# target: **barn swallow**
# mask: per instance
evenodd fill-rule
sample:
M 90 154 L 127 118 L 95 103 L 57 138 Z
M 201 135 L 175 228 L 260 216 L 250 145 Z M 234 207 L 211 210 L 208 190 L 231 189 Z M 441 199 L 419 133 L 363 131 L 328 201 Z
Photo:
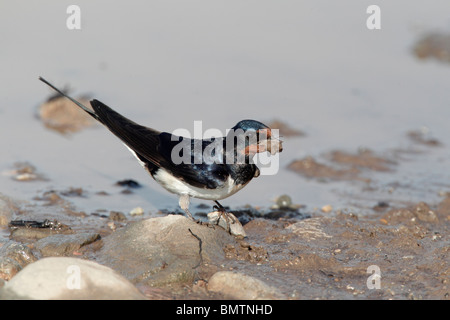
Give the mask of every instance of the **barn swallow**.
M 120 139 L 152 177 L 157 182 L 168 191 L 179 196 L 179 205 L 190 219 L 198 222 L 189 211 L 190 197 L 215 201 L 215 208 L 224 214 L 225 210 L 218 200 L 225 199 L 243 188 L 255 177 L 259 177 L 260 169 L 251 161 L 256 153 L 267 152 L 274 154 L 282 151 L 282 142 L 277 138 L 272 136 L 272 130 L 262 123 L 254 120 L 241 120 L 229 131 L 225 137 L 200 140 L 177 136 L 140 125 L 126 118 L 96 99 L 90 101 L 91 109 L 85 106 L 56 87 L 40 76 L 40 80 L 74 103 L 83 110 L 106 127 Z M 205 156 L 207 149 L 211 159 Z M 245 133 L 241 137 L 236 132 Z M 179 161 L 181 158 L 188 161 Z M 187 147 L 182 150 L 180 146 Z

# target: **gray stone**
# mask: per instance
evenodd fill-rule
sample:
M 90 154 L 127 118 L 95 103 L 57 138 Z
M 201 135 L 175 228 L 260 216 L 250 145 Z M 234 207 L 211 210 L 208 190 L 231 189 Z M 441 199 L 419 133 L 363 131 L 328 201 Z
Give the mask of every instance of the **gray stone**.
M 286 299 L 286 297 L 277 289 L 268 285 L 262 281 L 251 276 L 240 273 L 228 271 L 218 271 L 208 280 L 208 290 L 212 292 L 223 294 L 226 298 L 242 300 L 263 300 Z
M 95 262 L 75 258 L 65 257 L 49 257 L 40 260 L 27 266 L 8 282 L 0 290 L 0 299 L 38 299 L 42 300 L 61 299 L 87 299 L 92 300 L 96 299 L 100 300 L 107 299 L 119 300 L 126 299 L 146 299 L 136 287 L 123 277 L 110 268 L 101 265 Z
M 219 227 L 212 227 L 198 224 L 181 215 L 170 215 L 162 217 L 152 218 L 132 223 L 103 239 L 104 244 L 99 253 L 97 261 L 114 269 L 134 283 L 141 283 L 152 286 L 162 286 L 172 283 L 191 283 L 205 264 L 220 264 L 225 258 L 223 247 L 229 243 L 235 244 L 236 240 L 223 229 Z

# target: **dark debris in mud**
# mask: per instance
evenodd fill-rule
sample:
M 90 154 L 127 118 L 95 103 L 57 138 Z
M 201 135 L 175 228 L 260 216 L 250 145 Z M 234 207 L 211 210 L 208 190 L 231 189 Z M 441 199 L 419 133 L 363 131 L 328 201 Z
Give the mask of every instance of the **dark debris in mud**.
M 140 188 L 142 187 L 141 184 L 134 180 L 130 179 L 124 179 L 126 180 L 121 180 L 117 182 L 116 183 L 117 187 L 118 186 L 135 189 L 136 188 Z

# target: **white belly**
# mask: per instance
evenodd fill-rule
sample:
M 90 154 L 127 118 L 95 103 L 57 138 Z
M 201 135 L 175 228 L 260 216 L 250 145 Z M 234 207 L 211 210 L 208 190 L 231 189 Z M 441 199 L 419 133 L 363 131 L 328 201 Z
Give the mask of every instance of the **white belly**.
M 212 189 L 200 188 L 192 186 L 185 182 L 173 176 L 163 169 L 158 169 L 157 173 L 152 177 L 166 189 L 171 192 L 179 195 L 186 194 L 192 197 L 201 199 L 210 200 L 218 200 L 226 198 L 230 196 L 238 191 L 246 185 L 234 185 L 231 177 L 228 178 L 223 186 L 216 189 Z

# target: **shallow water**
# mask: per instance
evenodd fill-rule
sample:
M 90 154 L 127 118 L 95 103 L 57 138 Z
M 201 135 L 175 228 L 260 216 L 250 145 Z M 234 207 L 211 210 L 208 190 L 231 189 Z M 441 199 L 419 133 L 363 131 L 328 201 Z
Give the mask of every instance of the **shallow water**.
M 131 1 L 126 5 L 104 1 L 78 1 L 81 11 L 81 30 L 68 30 L 66 26 L 66 5 L 47 1 L 27 4 L 6 2 L 0 4 L 0 62 L 0 173 L 0 192 L 8 196 L 34 203 L 33 198 L 47 191 L 82 187 L 86 196 L 69 198 L 79 210 L 89 212 L 99 209 L 129 211 L 139 205 L 149 211 L 177 208 L 177 198 L 161 188 L 145 173 L 133 157 L 109 131 L 100 127 L 65 136 L 45 128 L 36 116 L 38 106 L 52 93 L 37 78 L 42 76 L 59 86 L 69 85 L 74 95 L 88 93 L 139 123 L 170 132 L 178 128 L 193 130 L 195 120 L 203 120 L 203 128 L 217 128 L 223 131 L 242 119 L 251 118 L 266 122 L 279 118 L 295 129 L 303 130 L 307 136 L 293 138 L 285 137 L 278 175 L 260 177 L 222 204 L 234 207 L 246 205 L 269 207 L 280 194 L 290 194 L 294 203 L 306 205 L 308 210 L 330 204 L 335 208 L 369 208 L 381 200 L 396 203 L 437 200 L 439 191 L 449 191 L 450 99 L 448 84 L 450 65 L 416 58 L 411 49 L 420 35 L 431 30 L 449 30 L 448 1 L 435 1 L 430 5 L 400 1 L 381 4 L 382 30 L 370 31 L 365 26 L 367 1 L 349 1 L 334 3 L 327 1 L 246 1 L 230 1 L 225 5 L 203 1 L 177 2 Z M 292 161 L 310 155 L 318 159 L 331 150 L 343 150 L 354 153 L 361 147 L 369 148 L 377 154 L 392 156 L 396 149 L 419 150 L 420 154 L 405 153 L 392 173 L 368 173 L 372 181 L 369 186 L 354 181 L 324 182 L 305 178 L 286 169 Z M 17 161 L 29 161 L 47 181 L 17 182 L 7 175 Z M 425 127 L 442 143 L 441 147 L 428 147 L 412 142 L 405 133 Z M 132 178 L 144 186 L 125 196 L 114 182 Z M 106 191 L 110 196 L 96 195 L 100 191 Z

